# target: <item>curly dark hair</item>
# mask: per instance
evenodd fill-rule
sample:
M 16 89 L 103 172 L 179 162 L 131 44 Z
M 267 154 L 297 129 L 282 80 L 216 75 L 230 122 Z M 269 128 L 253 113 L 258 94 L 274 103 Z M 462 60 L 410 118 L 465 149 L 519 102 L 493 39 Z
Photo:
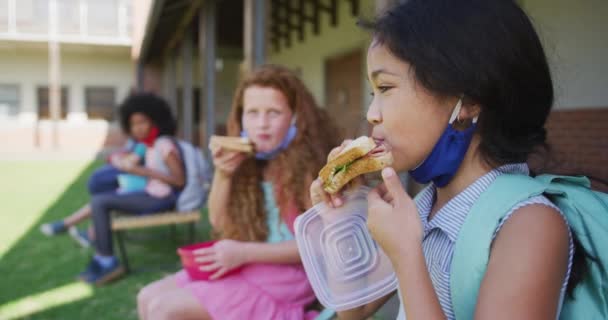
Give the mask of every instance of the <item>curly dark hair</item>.
M 159 130 L 159 135 L 165 135 L 174 136 L 176 132 L 176 121 L 167 102 L 162 98 L 156 95 L 149 93 L 136 93 L 129 96 L 123 101 L 119 107 L 119 114 L 121 127 L 126 134 L 130 134 L 130 124 L 129 120 L 132 115 L 136 113 L 140 113 L 146 115 Z

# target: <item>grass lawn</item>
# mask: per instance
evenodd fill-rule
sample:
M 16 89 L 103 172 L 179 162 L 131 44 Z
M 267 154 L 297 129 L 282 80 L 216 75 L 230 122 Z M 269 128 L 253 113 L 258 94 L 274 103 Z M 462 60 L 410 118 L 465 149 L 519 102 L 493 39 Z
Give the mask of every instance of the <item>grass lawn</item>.
M 137 319 L 135 297 L 139 289 L 146 284 L 178 269 L 179 263 L 175 250 L 176 245 L 169 236 L 169 228 L 150 229 L 130 233 L 132 239 L 126 243 L 131 264 L 135 269 L 145 267 L 149 268 L 164 267 L 164 269 L 135 273 L 107 286 L 98 288 L 78 282 L 75 276 L 85 268 L 92 251 L 80 248 L 67 234 L 50 238 L 41 234 L 38 228 L 41 223 L 58 219 L 72 212 L 87 202 L 86 181 L 89 174 L 101 164 L 82 161 L 26 161 L 14 162 L 2 161 L 0 167 L 0 276 L 0 319 Z M 198 227 L 197 240 L 201 240 L 207 236 L 205 227 Z M 178 239 L 183 243 L 186 238 L 186 228 L 178 228 Z

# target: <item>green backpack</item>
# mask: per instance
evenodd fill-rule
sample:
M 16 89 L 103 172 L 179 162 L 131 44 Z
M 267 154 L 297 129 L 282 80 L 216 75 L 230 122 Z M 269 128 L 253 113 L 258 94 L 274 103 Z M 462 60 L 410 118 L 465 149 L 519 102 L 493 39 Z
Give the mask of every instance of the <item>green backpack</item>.
M 524 175 L 504 174 L 497 178 L 479 198 L 467 216 L 455 245 L 451 269 L 451 296 L 456 319 L 473 319 L 480 287 L 488 262 L 493 234 L 502 219 L 517 203 L 541 194 L 547 197 L 563 211 L 573 232 L 591 259 L 587 259 L 588 271 L 586 276 L 575 288 L 573 298 L 566 295 L 559 319 L 608 319 L 608 194 L 591 191 L 590 182 L 586 177 L 543 175 L 533 178 Z

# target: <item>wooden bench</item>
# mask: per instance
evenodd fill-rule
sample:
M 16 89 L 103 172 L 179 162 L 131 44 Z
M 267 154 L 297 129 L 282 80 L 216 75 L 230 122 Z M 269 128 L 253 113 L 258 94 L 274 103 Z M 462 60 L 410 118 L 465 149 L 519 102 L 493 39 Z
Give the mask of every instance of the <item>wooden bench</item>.
M 124 241 L 124 232 L 131 230 L 162 226 L 170 226 L 174 227 L 180 224 L 188 224 L 189 230 L 189 243 L 194 243 L 195 225 L 201 220 L 201 214 L 199 210 L 190 212 L 166 212 L 143 215 L 132 215 L 119 212 L 113 212 L 111 231 L 115 234 L 121 258 L 127 273 L 130 269 Z

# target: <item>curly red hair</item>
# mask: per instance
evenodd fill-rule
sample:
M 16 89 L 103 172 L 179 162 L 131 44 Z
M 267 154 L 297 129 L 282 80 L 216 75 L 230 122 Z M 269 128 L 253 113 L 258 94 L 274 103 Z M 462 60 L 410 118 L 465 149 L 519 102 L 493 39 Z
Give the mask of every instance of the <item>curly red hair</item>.
M 236 91 L 227 124 L 228 136 L 239 136 L 242 130 L 243 100 L 245 90 L 252 86 L 269 87 L 280 91 L 286 98 L 290 107 L 296 118 L 297 135 L 288 148 L 271 161 L 261 161 L 251 158 L 244 161 L 234 174 L 232 180 L 232 189 L 226 222 L 221 231 L 221 237 L 244 241 L 264 241 L 268 235 L 262 185 L 264 168 L 269 168 L 277 202 L 283 220 L 288 222 L 294 218 L 288 216 L 292 211 L 305 212 L 309 203 L 309 186 L 325 163 L 328 152 L 341 141 L 339 130 L 325 111 L 318 106 L 313 96 L 294 72 L 284 67 L 273 65 L 264 65 L 242 80 Z

